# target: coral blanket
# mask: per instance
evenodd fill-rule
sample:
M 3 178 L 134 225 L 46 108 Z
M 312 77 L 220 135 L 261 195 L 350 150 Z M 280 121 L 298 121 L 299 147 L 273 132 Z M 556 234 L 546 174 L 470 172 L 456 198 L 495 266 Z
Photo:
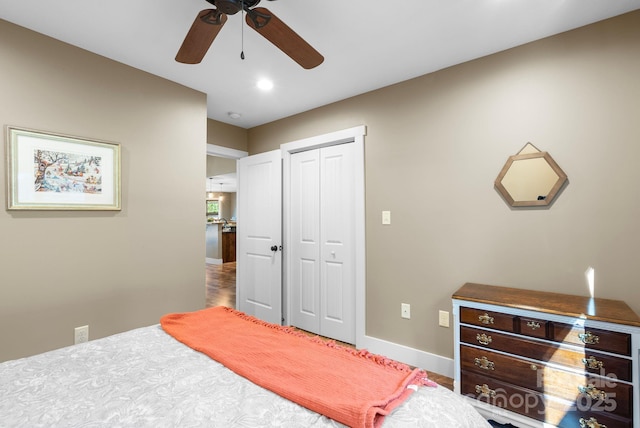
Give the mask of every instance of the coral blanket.
M 167 314 L 161 318 L 161 325 L 165 331 L 186 345 L 215 359 L 233 371 L 257 384 L 301 405 L 351 427 L 377 427 L 381 425 L 384 417 L 405 400 L 418 385 L 435 385 L 428 380 L 425 372 L 365 351 L 359 351 L 309 336 L 294 329 L 264 322 L 236 310 L 220 306 L 189 313 Z

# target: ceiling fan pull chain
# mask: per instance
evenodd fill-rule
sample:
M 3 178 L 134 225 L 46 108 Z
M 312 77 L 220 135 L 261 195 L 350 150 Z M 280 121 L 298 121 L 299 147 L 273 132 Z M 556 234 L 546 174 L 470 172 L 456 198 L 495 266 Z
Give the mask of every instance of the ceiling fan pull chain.
M 244 50 L 244 12 L 245 14 L 244 5 L 244 0 L 242 0 L 241 5 L 242 5 L 241 22 L 241 52 L 240 57 L 243 61 L 245 59 Z

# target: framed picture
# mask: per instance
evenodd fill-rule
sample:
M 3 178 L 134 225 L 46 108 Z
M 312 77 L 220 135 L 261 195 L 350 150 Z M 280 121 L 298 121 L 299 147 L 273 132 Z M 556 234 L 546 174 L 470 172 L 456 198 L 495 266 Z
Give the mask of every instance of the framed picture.
M 8 210 L 121 210 L 120 173 L 120 145 L 118 144 L 6 126 L 7 206 Z

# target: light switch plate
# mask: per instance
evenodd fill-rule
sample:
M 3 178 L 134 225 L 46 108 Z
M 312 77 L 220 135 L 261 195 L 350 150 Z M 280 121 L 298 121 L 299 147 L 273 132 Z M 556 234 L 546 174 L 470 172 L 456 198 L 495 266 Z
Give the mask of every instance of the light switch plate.
M 382 211 L 382 224 L 385 225 L 390 225 L 391 223 L 391 212 L 389 211 Z
M 448 327 L 450 326 L 449 321 L 449 312 L 447 311 L 440 310 L 439 313 L 439 325 L 442 327 Z

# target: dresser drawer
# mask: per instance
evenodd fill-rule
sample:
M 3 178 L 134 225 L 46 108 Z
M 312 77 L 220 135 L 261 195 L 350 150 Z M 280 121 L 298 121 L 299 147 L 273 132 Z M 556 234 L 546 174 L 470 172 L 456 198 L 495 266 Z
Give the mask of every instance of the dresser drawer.
M 544 421 L 545 407 L 544 398 L 542 394 L 493 379 L 489 377 L 473 373 L 467 372 L 463 370 L 461 373 L 461 386 L 460 390 L 461 394 L 495 406 L 513 411 L 531 418 Z
M 578 351 L 546 342 L 538 341 L 534 339 L 509 335 L 465 326 L 460 326 L 460 338 L 461 342 L 478 346 L 488 349 L 492 349 L 540 361 L 551 362 L 591 373 L 631 382 L 632 378 L 632 360 L 604 354 L 594 351 Z
M 510 356 L 505 355 L 482 349 L 462 345 L 460 348 L 460 356 L 461 370 L 473 372 L 527 388 L 536 390 L 539 383 L 539 374 L 537 370 L 542 365 L 529 362 Z
M 620 416 L 609 411 L 604 407 L 593 406 L 589 408 L 585 408 L 579 403 L 570 404 L 566 402 L 551 399 L 542 393 L 517 386 L 486 376 L 461 370 L 461 394 L 520 414 L 541 421 L 563 428 L 581 428 L 580 419 L 587 421 L 594 417 L 598 423 L 605 425 L 609 428 L 632 428 L 632 419 Z
M 549 324 L 547 321 L 539 319 L 522 317 L 517 319 L 518 328 L 518 332 L 521 334 L 533 337 L 544 338 L 548 338 L 548 334 Z
M 559 355 L 558 357 L 564 357 L 563 360 L 570 360 L 565 364 L 573 366 L 575 362 L 575 366 L 584 368 L 586 372 L 596 374 L 626 381 L 632 382 L 632 360 L 628 359 L 601 354 L 590 350 L 585 350 L 583 355 L 575 352 L 565 353 L 568 355 Z M 579 362 L 572 358 L 576 356 L 578 354 Z
M 460 310 L 460 322 L 462 323 L 487 327 L 493 329 L 511 332 L 515 332 L 516 321 L 514 316 L 502 313 L 462 307 Z
M 605 409 L 625 417 L 631 417 L 632 387 L 616 380 L 580 374 L 550 367 L 542 363 L 535 363 L 522 359 L 468 346 L 461 346 L 460 351 L 461 370 L 473 372 L 515 385 L 569 401 L 576 401 L 576 406 L 582 409 L 600 408 Z
M 556 323 L 552 323 L 550 331 L 550 338 L 555 341 L 575 344 L 583 346 L 587 349 L 596 349 L 609 352 L 628 356 L 631 355 L 631 336 L 628 334 L 576 326 L 568 324 Z

